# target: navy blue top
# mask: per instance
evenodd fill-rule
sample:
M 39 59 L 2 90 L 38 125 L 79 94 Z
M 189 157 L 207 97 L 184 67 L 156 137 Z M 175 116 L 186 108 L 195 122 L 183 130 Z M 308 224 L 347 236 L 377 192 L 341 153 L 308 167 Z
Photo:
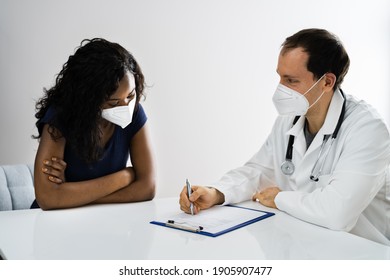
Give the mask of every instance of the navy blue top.
M 134 136 L 143 126 L 146 122 L 147 118 L 142 106 L 138 104 L 137 108 L 134 112 L 132 121 L 128 126 L 123 129 L 119 126 L 115 125 L 114 133 L 105 146 L 102 157 L 97 162 L 87 163 L 79 157 L 69 145 L 65 145 L 64 156 L 64 160 L 67 164 L 65 171 L 65 178 L 67 182 L 75 182 L 93 179 L 107 175 L 116 172 L 125 168 L 129 157 L 129 150 L 131 140 Z M 44 124 L 49 123 L 53 118 L 55 114 L 55 108 L 50 107 L 39 123 L 38 128 L 40 132 L 42 132 Z M 30 208 L 39 208 L 39 206 L 35 200 Z M 63 128 L 57 128 L 62 132 L 66 131 L 67 127 L 63 126 Z M 66 132 L 63 134 L 66 140 Z

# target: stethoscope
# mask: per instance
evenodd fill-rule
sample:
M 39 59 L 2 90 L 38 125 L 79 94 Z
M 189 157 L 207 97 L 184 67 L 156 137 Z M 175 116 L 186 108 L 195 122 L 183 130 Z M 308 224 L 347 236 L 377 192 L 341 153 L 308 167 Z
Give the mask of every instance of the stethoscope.
M 336 138 L 339 131 L 341 125 L 344 119 L 345 112 L 346 102 L 345 96 L 342 90 L 340 89 L 343 99 L 344 97 L 342 110 L 335 129 L 330 140 L 330 144 L 324 154 L 323 160 L 317 173 L 315 175 L 314 173 L 321 157 L 322 156 L 325 145 L 329 140 L 329 135 L 325 135 L 318 155 L 315 163 L 311 171 L 310 178 L 313 181 L 318 182 L 324 166 L 325 161 L 328 155 L 333 143 Z M 293 148 L 294 140 L 295 136 L 290 135 L 287 148 L 285 160 L 281 166 L 281 171 L 286 175 L 292 175 L 295 170 L 295 166 L 292 160 Z M 293 127 L 301 116 L 296 116 L 293 121 Z

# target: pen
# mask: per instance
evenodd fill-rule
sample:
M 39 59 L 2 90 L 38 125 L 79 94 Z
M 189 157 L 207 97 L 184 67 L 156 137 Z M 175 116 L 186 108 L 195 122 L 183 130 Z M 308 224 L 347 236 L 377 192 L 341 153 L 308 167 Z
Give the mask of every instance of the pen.
M 187 225 L 184 225 L 176 223 L 172 220 L 168 220 L 167 223 L 165 223 L 166 226 L 179 229 L 185 230 L 193 232 L 199 232 L 203 230 L 203 227 L 201 226 L 195 227 Z
M 188 195 L 188 199 L 189 198 L 192 192 L 191 185 L 188 179 L 186 179 L 186 183 Z M 191 201 L 190 205 L 191 215 L 194 215 L 193 203 Z

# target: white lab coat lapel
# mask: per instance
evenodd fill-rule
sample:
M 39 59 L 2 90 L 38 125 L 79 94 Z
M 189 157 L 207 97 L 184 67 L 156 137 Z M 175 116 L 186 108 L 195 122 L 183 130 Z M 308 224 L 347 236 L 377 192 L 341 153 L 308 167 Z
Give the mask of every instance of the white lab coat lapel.
M 298 187 L 297 176 L 301 173 L 297 171 L 301 168 L 300 167 L 301 163 L 306 151 L 306 143 L 303 131 L 303 129 L 305 122 L 305 116 L 301 116 L 296 123 L 286 134 L 295 136 L 293 147 L 293 151 L 292 160 L 294 164 L 296 169 L 294 173 L 288 178 L 288 184 L 286 181 L 285 185 L 288 185 L 291 190 L 298 190 L 297 185 Z M 286 178 L 286 176 L 283 177 Z
M 307 151 L 305 156 L 309 156 L 311 152 L 316 152 L 321 146 L 323 142 L 325 135 L 332 135 L 336 127 L 342 110 L 343 102 L 343 98 L 338 88 L 334 94 L 332 99 L 323 125 L 317 134 L 315 138 L 310 146 Z
M 343 104 L 343 98 L 341 93 L 338 88 L 334 93 L 323 125 L 313 140 L 313 141 L 309 147 L 306 152 L 304 152 L 303 160 L 308 157 L 313 153 L 317 155 L 322 144 L 324 139 L 324 135 L 332 135 L 337 125 L 338 120 L 340 116 Z M 301 153 L 302 146 L 306 151 L 306 140 L 303 132 L 304 120 L 306 118 L 301 117 L 299 121 L 303 119 L 299 128 L 296 128 L 300 131 L 296 140 L 299 143 L 297 147 L 297 152 Z
M 301 116 L 296 123 L 286 134 L 288 135 L 292 135 L 296 138 L 294 138 L 293 151 L 293 158 L 295 159 L 302 158 L 304 155 L 306 151 L 306 145 L 305 138 L 303 133 L 303 129 L 305 122 L 305 116 Z M 302 140 L 303 137 L 303 142 Z
M 343 102 L 343 98 L 340 91 L 336 90 L 331 101 L 327 115 L 324 123 L 320 130 L 317 134 L 310 146 L 308 150 L 306 147 L 306 139 L 303 131 L 305 122 L 305 116 L 301 116 L 297 122 L 287 133 L 287 134 L 296 136 L 295 137 L 293 148 L 293 161 L 296 167 L 296 171 L 290 178 L 291 189 L 295 189 L 299 186 L 307 186 L 310 190 L 311 184 L 307 184 L 309 179 L 310 173 L 318 156 L 324 137 L 324 135 L 329 135 L 333 134 L 335 128 L 342 110 Z

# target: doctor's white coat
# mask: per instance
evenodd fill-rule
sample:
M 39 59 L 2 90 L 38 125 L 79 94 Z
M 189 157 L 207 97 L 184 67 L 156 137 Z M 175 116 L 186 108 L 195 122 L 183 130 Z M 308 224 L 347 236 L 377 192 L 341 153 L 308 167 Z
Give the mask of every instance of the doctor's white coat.
M 347 231 L 390 246 L 390 181 L 389 174 L 390 152 L 390 140 L 389 131 L 383 120 L 373 108 L 363 101 L 359 101 L 351 96 L 346 95 L 346 108 L 345 117 L 338 134 L 325 160 L 323 170 L 318 182 L 310 181 L 310 175 L 319 153 L 325 135 L 331 135 L 336 127 L 343 105 L 343 98 L 340 91 L 336 90 L 333 97 L 324 124 L 307 150 L 305 136 L 303 130 L 305 119 L 303 115 L 292 128 L 293 117 L 287 116 L 279 116 L 276 120 L 271 133 L 262 147 L 245 165 L 227 173 L 217 182 L 211 185 L 225 194 L 225 204 L 234 203 L 250 199 L 253 193 L 266 187 L 277 186 L 283 190 L 276 197 L 275 202 L 278 209 L 305 221 L 331 229 Z M 295 173 L 289 176 L 282 173 L 280 166 L 285 160 L 289 135 L 295 135 L 292 160 L 295 166 Z M 328 148 L 325 144 L 324 151 Z

